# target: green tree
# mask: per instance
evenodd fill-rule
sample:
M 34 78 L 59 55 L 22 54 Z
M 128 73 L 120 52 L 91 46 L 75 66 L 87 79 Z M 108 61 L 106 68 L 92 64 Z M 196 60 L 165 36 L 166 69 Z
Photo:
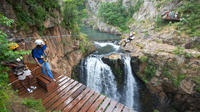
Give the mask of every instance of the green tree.
M 62 26 L 67 29 L 67 30 L 72 32 L 72 34 L 76 36 L 77 38 L 78 36 L 76 35 L 79 35 L 80 31 L 79 27 L 77 26 L 81 23 L 82 17 L 83 19 L 86 15 L 87 16 L 84 3 L 84 0 L 64 0 L 65 2 L 63 13 L 63 17 Z
M 128 19 L 127 16 L 128 18 L 128 13 L 125 8 L 120 2 L 115 3 L 111 3 L 105 2 L 107 3 L 102 3 L 100 6 L 99 10 L 98 11 L 98 16 L 102 18 L 104 22 L 105 22 L 112 25 L 122 27 L 125 25 Z
M 8 111 L 7 110 L 7 109 L 6 105 L 8 104 L 10 96 L 9 96 L 7 92 L 9 88 L 7 84 L 8 82 L 8 72 L 7 74 L 8 68 L 1 65 L 2 62 L 4 61 L 8 61 L 10 57 L 14 56 L 13 55 L 12 50 L 11 52 L 8 48 L 8 42 L 6 38 L 7 35 L 0 30 L 0 50 L 1 48 L 0 53 L 0 110 L 4 112 Z M 0 15 L 0 25 L 5 26 L 11 26 L 11 25 L 13 22 L 13 20 L 11 20 L 1 14 Z
M 23 54 L 21 55 L 28 53 L 23 51 L 15 52 L 14 52 L 7 47 L 9 47 L 8 42 L 7 38 L 6 40 L 7 35 L 2 31 L 0 29 L 0 111 L 3 112 L 7 112 L 8 110 L 7 111 L 7 107 L 9 104 L 11 95 L 13 95 L 13 92 L 10 86 L 8 86 L 8 72 L 9 68 L 2 65 L 2 61 L 3 62 L 7 61 L 8 62 L 19 55 Z M 11 25 L 14 21 L 10 19 L 9 19 L 1 14 L 0 15 L 0 25 L 2 26 L 6 26 L 10 27 Z

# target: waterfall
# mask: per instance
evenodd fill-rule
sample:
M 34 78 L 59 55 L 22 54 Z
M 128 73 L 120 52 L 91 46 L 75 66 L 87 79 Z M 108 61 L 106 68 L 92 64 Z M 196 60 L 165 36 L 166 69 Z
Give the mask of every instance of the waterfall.
M 131 108 L 131 107 L 136 111 L 140 110 L 139 109 L 139 104 L 138 106 L 139 101 L 138 86 L 136 81 L 134 77 L 133 78 L 133 74 L 130 62 L 131 60 L 130 56 L 123 56 L 124 68 L 125 77 L 124 84 L 123 92 L 124 100 L 124 104 L 127 106 Z
M 119 93 L 117 92 L 117 88 L 115 78 L 112 72 L 110 67 L 102 61 L 100 57 L 99 57 L 90 56 L 85 59 L 85 65 L 86 71 L 85 73 L 87 74 L 86 81 L 86 85 L 93 90 L 98 92 L 101 93 L 105 94 L 105 95 L 118 101 L 120 97 L 119 98 Z
M 115 78 L 115 76 L 112 71 L 110 67 L 102 61 L 102 57 L 113 53 L 119 53 L 120 55 L 120 46 L 110 42 L 94 42 L 97 48 L 95 52 L 83 60 L 81 62 L 81 73 L 80 78 L 81 76 L 81 82 L 83 83 L 93 90 L 102 94 L 106 95 L 106 96 L 111 98 L 124 104 L 130 108 L 133 108 L 133 110 L 138 112 L 139 110 L 139 99 L 138 88 L 137 83 L 133 75 L 133 74 L 130 62 L 131 60 L 130 56 L 122 56 L 123 61 L 124 65 L 124 68 L 120 68 L 124 70 L 124 81 L 123 85 L 119 88 L 117 88 L 117 84 Z

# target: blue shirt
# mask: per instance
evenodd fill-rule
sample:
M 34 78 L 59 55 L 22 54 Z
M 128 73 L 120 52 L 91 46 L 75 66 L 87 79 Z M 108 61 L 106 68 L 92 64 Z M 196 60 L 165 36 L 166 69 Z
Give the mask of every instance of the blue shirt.
M 43 62 L 43 58 L 42 60 L 41 56 L 45 56 L 44 50 L 45 52 L 46 48 L 46 45 L 43 45 L 42 48 L 35 48 L 33 51 L 33 56 L 34 60 L 36 57 L 38 61 L 41 65 Z

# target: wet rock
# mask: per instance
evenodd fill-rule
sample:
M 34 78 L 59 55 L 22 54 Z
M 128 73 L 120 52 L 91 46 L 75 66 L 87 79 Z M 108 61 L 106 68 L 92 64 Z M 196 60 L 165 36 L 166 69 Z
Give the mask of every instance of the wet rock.
M 102 60 L 102 61 L 110 66 L 112 71 L 114 74 L 115 75 L 119 90 L 120 89 L 123 87 L 124 76 L 124 72 L 122 68 L 124 68 L 124 65 L 121 59 L 121 56 L 118 54 L 111 54 L 113 55 L 103 57 Z
M 121 61 L 121 55 L 117 54 L 111 54 L 113 55 L 106 56 L 105 55 L 103 59 L 107 58 L 111 60 L 116 60 L 120 59 Z

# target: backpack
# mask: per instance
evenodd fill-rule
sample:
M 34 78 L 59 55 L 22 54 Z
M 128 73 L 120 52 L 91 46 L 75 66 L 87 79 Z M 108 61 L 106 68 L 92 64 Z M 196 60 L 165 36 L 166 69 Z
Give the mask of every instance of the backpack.
M 36 48 L 34 48 L 33 50 L 32 48 L 31 55 L 32 53 L 32 58 L 36 61 L 34 57 L 34 53 L 33 53 Z

